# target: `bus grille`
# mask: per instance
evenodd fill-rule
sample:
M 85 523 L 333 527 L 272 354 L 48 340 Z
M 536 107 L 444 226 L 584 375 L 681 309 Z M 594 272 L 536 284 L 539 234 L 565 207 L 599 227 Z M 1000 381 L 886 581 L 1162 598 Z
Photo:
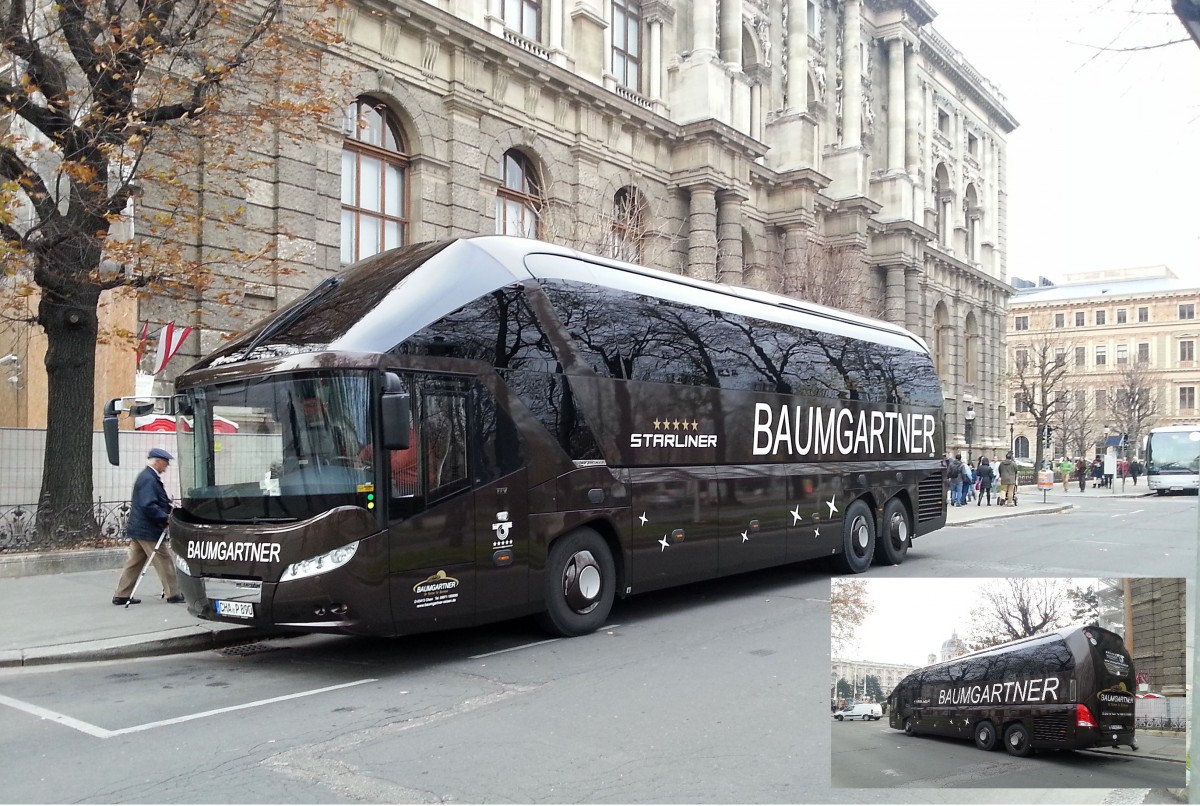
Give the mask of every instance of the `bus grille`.
M 944 483 L 943 470 L 930 474 L 920 481 L 918 488 L 918 511 L 917 516 L 918 522 L 924 522 L 942 517 L 945 513 L 945 503 L 946 497 Z
M 1035 740 L 1051 742 L 1064 742 L 1068 740 L 1070 732 L 1070 717 L 1066 714 L 1053 714 L 1033 717 L 1032 734 Z

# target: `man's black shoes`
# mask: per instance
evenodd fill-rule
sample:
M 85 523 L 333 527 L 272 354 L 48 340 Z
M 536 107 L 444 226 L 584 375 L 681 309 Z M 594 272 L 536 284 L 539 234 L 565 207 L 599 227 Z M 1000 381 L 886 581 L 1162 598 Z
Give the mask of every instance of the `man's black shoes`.
M 137 604 L 141 603 L 141 600 L 136 598 L 122 597 L 112 597 L 112 605 L 122 606 L 128 604 Z
M 165 602 L 174 604 L 177 603 L 185 603 L 185 597 L 181 594 L 176 594 L 178 595 L 167 597 Z

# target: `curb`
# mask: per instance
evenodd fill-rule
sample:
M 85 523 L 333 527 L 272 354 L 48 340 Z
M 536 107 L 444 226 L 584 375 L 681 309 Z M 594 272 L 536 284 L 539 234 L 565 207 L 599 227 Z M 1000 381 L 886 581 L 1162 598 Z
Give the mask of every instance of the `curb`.
M 255 627 L 232 627 L 215 629 L 203 626 L 192 626 L 136 636 L 0 651 L 0 668 L 34 666 L 107 660 L 119 660 L 222 648 L 234 645 L 287 634 L 278 630 Z
M 1012 508 L 1019 511 L 1006 512 L 1002 514 L 985 514 L 965 520 L 957 522 L 947 522 L 945 527 L 957 527 L 973 525 L 985 522 L 1023 516 L 1045 514 L 1055 514 L 1075 509 L 1075 505 L 1070 503 L 1055 505 L 1043 505 L 1039 508 Z
M 11 554 L 0 554 L 0 578 L 14 578 L 27 576 L 117 569 L 121 567 L 128 552 L 127 546 L 109 548 L 70 550 L 50 552 L 31 552 Z

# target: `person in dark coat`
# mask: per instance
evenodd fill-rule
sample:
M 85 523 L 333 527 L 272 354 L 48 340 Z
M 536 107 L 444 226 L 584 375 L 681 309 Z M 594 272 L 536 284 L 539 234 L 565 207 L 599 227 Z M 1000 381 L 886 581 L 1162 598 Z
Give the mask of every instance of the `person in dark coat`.
M 988 507 L 992 505 L 991 496 L 993 483 L 996 478 L 994 469 L 991 466 L 987 457 L 982 457 L 979 461 L 976 473 L 978 478 L 979 490 L 977 500 L 977 506 L 982 503 L 986 494 Z
M 130 514 L 126 531 L 129 538 L 129 552 L 112 599 L 113 605 L 139 604 L 141 600 L 131 597 L 141 570 L 148 558 L 153 558 L 152 563 L 162 583 L 167 603 L 182 603 L 185 599 L 179 591 L 174 567 L 165 541 L 156 548 L 157 542 L 166 528 L 172 507 L 161 478 L 174 457 L 160 447 L 149 450 L 147 465 L 136 478 L 133 489 Z

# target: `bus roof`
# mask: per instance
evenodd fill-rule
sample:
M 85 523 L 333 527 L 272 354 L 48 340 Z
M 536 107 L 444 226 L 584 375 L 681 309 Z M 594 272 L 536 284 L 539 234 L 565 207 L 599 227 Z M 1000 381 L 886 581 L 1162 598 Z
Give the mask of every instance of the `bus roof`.
M 480 236 L 406 246 L 369 257 L 330 277 L 298 299 L 252 327 L 232 343 L 198 363 L 193 369 L 313 352 L 386 353 L 414 333 L 476 299 L 516 283 L 546 280 L 571 280 L 642 293 L 663 299 L 799 326 L 929 355 L 924 340 L 897 325 L 754 289 L 713 283 L 586 254 L 577 250 L 538 241 L 507 236 Z
M 1005 652 L 1022 647 L 1058 641 L 1065 641 L 1086 629 L 1117 635 L 1110 631 L 1096 626 L 1088 625 L 1075 625 L 1018 639 L 989 647 L 959 656 L 914 670 L 913 674 L 933 669 L 937 669 L 967 660 Z

